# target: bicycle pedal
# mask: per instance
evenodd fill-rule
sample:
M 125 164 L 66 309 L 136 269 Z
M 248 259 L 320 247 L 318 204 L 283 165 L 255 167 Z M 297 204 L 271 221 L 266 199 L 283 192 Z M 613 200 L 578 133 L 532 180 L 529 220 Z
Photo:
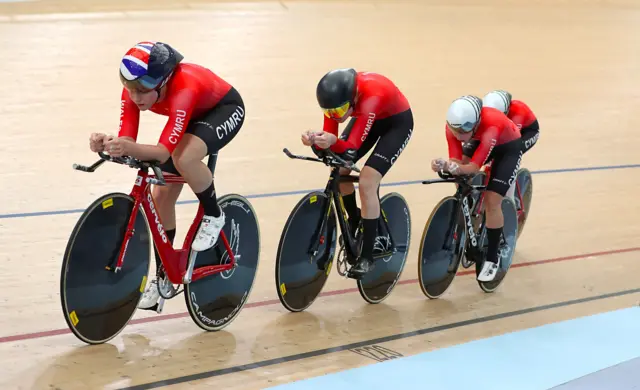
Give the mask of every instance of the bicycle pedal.
M 366 274 L 367 273 L 362 274 L 358 273 L 352 273 L 350 269 L 347 274 L 347 278 L 348 278 L 356 280 L 361 280 Z

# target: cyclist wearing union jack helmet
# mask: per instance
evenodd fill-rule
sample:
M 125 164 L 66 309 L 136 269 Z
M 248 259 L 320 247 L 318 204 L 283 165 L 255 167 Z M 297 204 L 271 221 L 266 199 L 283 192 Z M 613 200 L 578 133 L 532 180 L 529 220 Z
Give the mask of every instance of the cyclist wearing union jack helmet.
M 218 205 L 213 180 L 213 163 L 210 168 L 202 160 L 208 155 L 210 162 L 214 163 L 218 152 L 234 138 L 244 123 L 245 107 L 241 96 L 234 87 L 207 68 L 193 63 L 184 63 L 182 55 L 167 43 L 143 41 L 138 43 L 127 51 L 121 60 L 119 70 L 120 78 L 123 88 L 121 98 L 120 129 L 117 137 L 94 132 L 90 138 L 90 149 L 94 152 L 106 152 L 113 156 L 128 156 L 145 161 L 158 161 L 163 172 L 182 176 L 197 196 L 204 209 L 204 218 L 192 244 L 193 251 L 204 251 L 214 246 L 225 223 L 225 216 Z M 175 205 L 183 184 L 168 183 L 164 186 L 154 186 L 152 191 L 156 208 L 162 220 L 168 237 L 172 242 L 176 232 Z M 157 143 L 153 145 L 136 143 L 140 113 L 147 110 L 168 118 Z M 156 250 L 157 278 L 150 283 L 139 304 L 141 309 L 155 309 L 160 296 L 157 288 L 169 291 L 171 286 L 161 269 L 161 263 Z
M 142 42 L 137 45 L 126 53 L 120 64 L 120 79 L 123 85 L 129 89 L 139 89 L 145 91 L 155 90 L 158 99 L 160 90 L 168 81 L 178 64 L 183 60 L 183 56 L 167 44 Z

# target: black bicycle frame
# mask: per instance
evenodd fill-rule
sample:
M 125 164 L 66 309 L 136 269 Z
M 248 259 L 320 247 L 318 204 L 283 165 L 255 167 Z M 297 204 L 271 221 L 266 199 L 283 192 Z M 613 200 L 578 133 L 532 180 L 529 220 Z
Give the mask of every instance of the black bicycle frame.
M 454 240 L 454 233 L 458 230 L 461 213 L 463 218 L 468 239 L 471 243 L 471 248 L 480 251 L 482 239 L 481 234 L 477 233 L 473 226 L 472 214 L 474 214 L 478 203 L 471 205 L 468 203 L 473 199 L 472 195 L 478 192 L 482 192 L 486 187 L 485 185 L 471 185 L 466 183 L 469 178 L 458 178 L 453 179 L 445 176 L 443 174 L 439 174 L 442 180 L 428 181 L 423 181 L 423 184 L 438 183 L 453 183 L 457 184 L 457 190 L 454 196 L 458 202 L 458 206 L 455 212 L 452 213 L 443 249 L 450 250 L 452 244 L 457 245 L 457 240 Z M 483 222 L 477 232 L 482 231 L 484 222 Z
M 340 182 L 346 182 L 359 183 L 359 176 L 347 175 L 340 175 L 339 171 L 340 167 L 334 167 L 331 172 L 328 182 L 323 192 L 329 200 L 326 204 L 323 210 L 323 217 L 311 243 L 310 252 L 314 257 L 317 253 L 320 243 L 319 237 L 324 230 L 329 218 L 331 204 L 335 204 L 338 222 L 343 236 L 346 240 L 345 245 L 350 256 L 357 257 L 358 251 L 357 247 L 358 242 L 352 235 L 348 225 L 348 219 L 346 210 L 344 208 L 342 197 L 339 187 Z M 388 222 L 384 216 L 382 222 L 383 227 L 389 235 L 390 243 L 391 244 L 389 250 L 373 257 L 377 258 L 389 256 L 395 251 L 395 243 L 388 227 Z M 383 212 L 381 207 L 381 216 L 383 216 Z

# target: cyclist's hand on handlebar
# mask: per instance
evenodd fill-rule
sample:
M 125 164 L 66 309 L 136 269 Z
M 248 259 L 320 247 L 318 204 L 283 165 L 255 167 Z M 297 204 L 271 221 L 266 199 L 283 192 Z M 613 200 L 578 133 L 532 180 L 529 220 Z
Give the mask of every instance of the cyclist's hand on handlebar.
M 460 167 L 460 166 L 457 162 L 450 160 L 446 162 L 445 166 L 445 170 L 453 175 L 459 175 L 462 173 Z
M 104 151 L 104 141 L 106 140 L 107 136 L 106 134 L 100 133 L 91 133 L 89 141 L 90 145 L 90 150 L 95 153 L 102 152 Z
M 105 143 L 105 151 L 109 153 L 113 157 L 121 157 L 129 154 L 131 141 L 122 138 L 114 137 L 109 137 Z
M 431 167 L 434 172 L 438 172 L 444 169 L 446 166 L 447 161 L 441 158 L 438 158 L 431 161 Z
M 312 131 L 309 130 L 302 133 L 301 138 L 302 143 L 306 146 L 310 146 L 314 144 L 314 141 L 316 133 Z
M 330 133 L 326 132 L 322 132 L 321 134 L 316 134 L 314 140 L 314 144 L 323 149 L 327 149 L 331 146 L 336 143 L 337 139 L 338 138 L 334 135 Z

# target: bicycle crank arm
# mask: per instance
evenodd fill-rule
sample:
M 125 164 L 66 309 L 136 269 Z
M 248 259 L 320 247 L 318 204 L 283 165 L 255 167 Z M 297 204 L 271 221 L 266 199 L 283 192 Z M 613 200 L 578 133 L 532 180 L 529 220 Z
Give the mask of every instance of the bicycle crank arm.
M 391 251 L 388 251 L 374 255 L 373 256 L 374 260 L 375 259 L 385 258 L 393 255 L 397 252 L 397 249 L 395 249 Z
M 155 311 L 159 314 L 162 313 L 165 301 L 165 299 L 161 297 L 160 297 Z

